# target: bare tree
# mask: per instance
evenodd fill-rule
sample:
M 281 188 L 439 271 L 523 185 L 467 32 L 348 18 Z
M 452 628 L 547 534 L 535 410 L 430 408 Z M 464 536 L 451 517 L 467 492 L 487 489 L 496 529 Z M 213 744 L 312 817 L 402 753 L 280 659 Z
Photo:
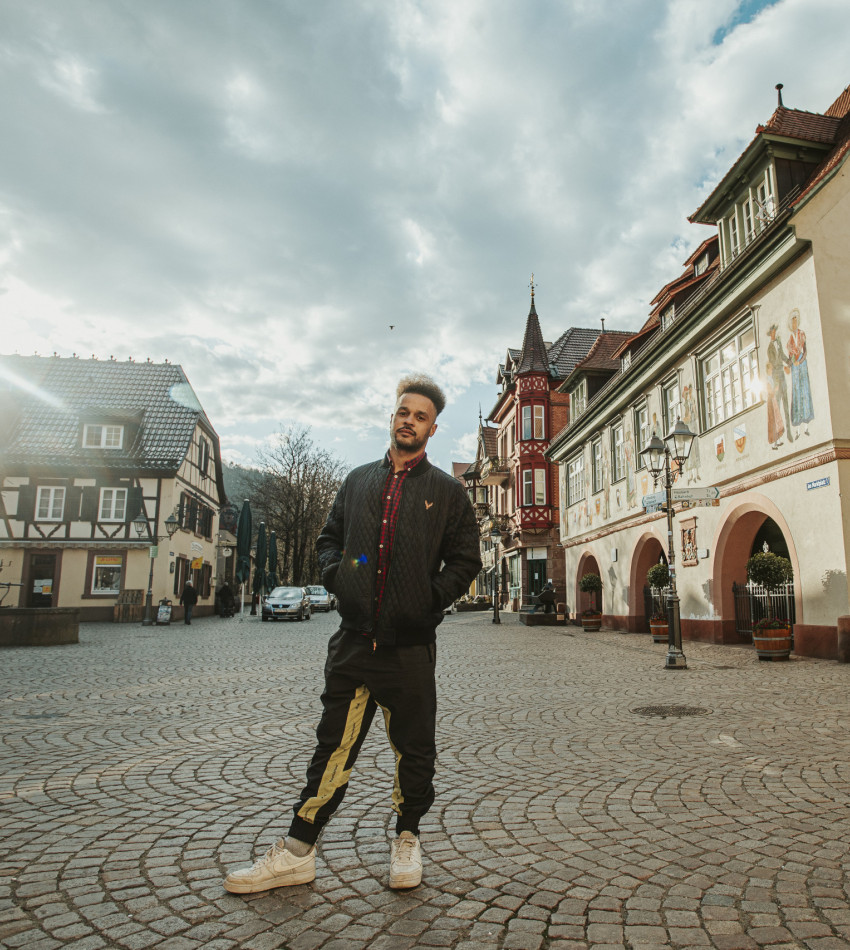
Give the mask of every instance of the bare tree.
M 316 446 L 310 436 L 310 429 L 302 426 L 290 426 L 279 433 L 276 443 L 259 456 L 260 466 L 255 476 L 252 496 L 256 521 L 265 520 L 267 529 L 276 531 L 280 580 L 297 585 L 320 582 L 315 542 L 346 472 L 344 464 L 329 452 Z

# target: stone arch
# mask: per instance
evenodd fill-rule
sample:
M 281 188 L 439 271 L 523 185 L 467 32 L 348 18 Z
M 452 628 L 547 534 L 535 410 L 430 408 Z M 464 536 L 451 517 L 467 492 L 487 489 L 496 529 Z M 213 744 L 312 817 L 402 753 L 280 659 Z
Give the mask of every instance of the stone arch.
M 645 614 L 644 591 L 647 570 L 662 558 L 666 564 L 667 556 L 661 539 L 651 531 L 647 531 L 638 538 L 632 554 L 629 581 L 628 628 L 630 632 L 649 632 L 648 619 Z
M 576 616 L 580 618 L 584 610 L 591 608 L 591 595 L 579 590 L 579 581 L 583 575 L 589 573 L 595 573 L 602 577 L 598 562 L 594 554 L 587 550 L 579 560 L 575 580 L 575 592 Z M 605 592 L 604 587 L 598 599 L 597 607 L 604 612 L 603 605 Z
M 744 500 L 729 508 L 715 534 L 713 545 L 712 597 L 715 613 L 720 618 L 722 638 L 725 643 L 736 640 L 734 604 L 732 584 L 746 582 L 746 563 L 750 555 L 754 539 L 768 518 L 772 519 L 780 529 L 788 548 L 788 555 L 793 568 L 795 581 L 795 607 L 797 623 L 804 623 L 800 567 L 792 535 L 787 522 L 778 508 L 770 499 L 756 492 L 748 492 Z

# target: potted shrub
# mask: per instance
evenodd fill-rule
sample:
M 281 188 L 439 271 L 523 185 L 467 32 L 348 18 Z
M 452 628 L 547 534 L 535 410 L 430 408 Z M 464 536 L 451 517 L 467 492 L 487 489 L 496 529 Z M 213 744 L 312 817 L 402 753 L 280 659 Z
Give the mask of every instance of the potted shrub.
M 774 618 L 771 595 L 793 578 L 793 570 L 790 562 L 787 558 L 768 552 L 758 552 L 747 561 L 747 574 L 750 582 L 764 587 L 767 592 L 767 616 L 756 623 L 753 630 L 753 641 L 759 660 L 787 660 L 791 651 L 791 626 L 788 620 Z
M 670 584 L 670 572 L 666 563 L 659 562 L 648 570 L 646 579 L 649 586 L 655 593 L 653 600 L 653 613 L 650 619 L 650 629 L 655 643 L 664 643 L 668 642 L 669 633 L 668 618 L 667 612 L 664 606 L 664 597 L 662 593 Z
M 597 596 L 602 590 L 601 578 L 596 573 L 587 573 L 579 580 L 579 587 L 580 591 L 591 594 L 591 607 L 585 610 L 582 615 L 582 625 L 585 631 L 598 631 L 601 627 L 601 613 L 597 605 Z

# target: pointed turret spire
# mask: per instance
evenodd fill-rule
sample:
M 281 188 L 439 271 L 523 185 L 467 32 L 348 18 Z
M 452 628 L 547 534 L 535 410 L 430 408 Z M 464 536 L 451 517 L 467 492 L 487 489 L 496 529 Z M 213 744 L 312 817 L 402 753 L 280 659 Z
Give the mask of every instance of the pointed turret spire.
M 534 278 L 532 273 L 531 286 L 531 301 L 521 353 L 516 365 L 515 374 L 534 372 L 549 373 L 548 355 L 540 327 L 534 300 Z

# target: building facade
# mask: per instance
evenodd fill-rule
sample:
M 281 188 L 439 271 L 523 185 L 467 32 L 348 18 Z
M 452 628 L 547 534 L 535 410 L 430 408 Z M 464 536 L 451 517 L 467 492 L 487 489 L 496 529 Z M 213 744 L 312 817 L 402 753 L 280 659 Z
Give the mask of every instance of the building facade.
M 179 365 L 58 358 L 0 356 L 0 585 L 7 584 L 5 603 L 22 607 L 75 607 L 83 620 L 113 620 L 117 603 L 142 604 L 152 574 L 152 603 L 169 598 L 176 605 L 186 580 L 192 577 L 200 596 L 197 613 L 212 612 L 218 514 L 224 495 L 218 438 Z M 166 522 L 172 514 L 178 524 L 169 538 Z
M 553 345 L 544 341 L 535 307 L 534 287 L 521 350 L 509 349 L 504 363 L 499 365 L 496 381 L 501 391 L 485 423 L 480 421 L 476 460 L 466 476 L 481 527 L 484 574 L 477 586 L 488 591 L 500 590 L 502 606 L 516 610 L 531 601 L 551 578 L 559 600 L 563 600 L 563 555 L 558 534 L 559 493 L 556 466 L 545 456 L 553 434 L 569 423 L 569 395 L 559 392 L 557 387 L 586 354 L 599 334 L 596 330 L 573 328 L 562 334 Z M 498 541 L 493 540 L 494 527 L 498 533 Z
M 599 573 L 603 582 L 603 613 L 607 623 L 631 630 L 645 629 L 644 588 L 647 569 L 668 555 L 666 516 L 648 498 L 656 488 L 640 453 L 651 435 L 664 436 L 679 418 L 697 435 L 682 471 L 674 470 L 674 486 L 685 498 L 675 505 L 674 543 L 683 637 L 726 643 L 742 639 L 735 590 L 747 587 L 746 562 L 753 553 L 766 549 L 789 557 L 794 570 L 792 605 L 796 653 L 824 657 L 835 656 L 837 618 L 849 612 L 847 567 L 850 513 L 843 489 L 850 478 L 848 343 L 850 336 L 850 182 L 846 160 L 850 138 L 850 90 L 845 90 L 823 115 L 788 109 L 782 103 L 690 220 L 717 229 L 686 263 L 685 272 L 657 295 L 649 321 L 611 356 L 619 362 L 605 383 L 553 441 L 548 457 L 561 463 L 561 538 L 564 545 L 567 588 L 574 592 L 583 573 Z M 579 373 L 564 383 L 569 392 L 581 382 Z

